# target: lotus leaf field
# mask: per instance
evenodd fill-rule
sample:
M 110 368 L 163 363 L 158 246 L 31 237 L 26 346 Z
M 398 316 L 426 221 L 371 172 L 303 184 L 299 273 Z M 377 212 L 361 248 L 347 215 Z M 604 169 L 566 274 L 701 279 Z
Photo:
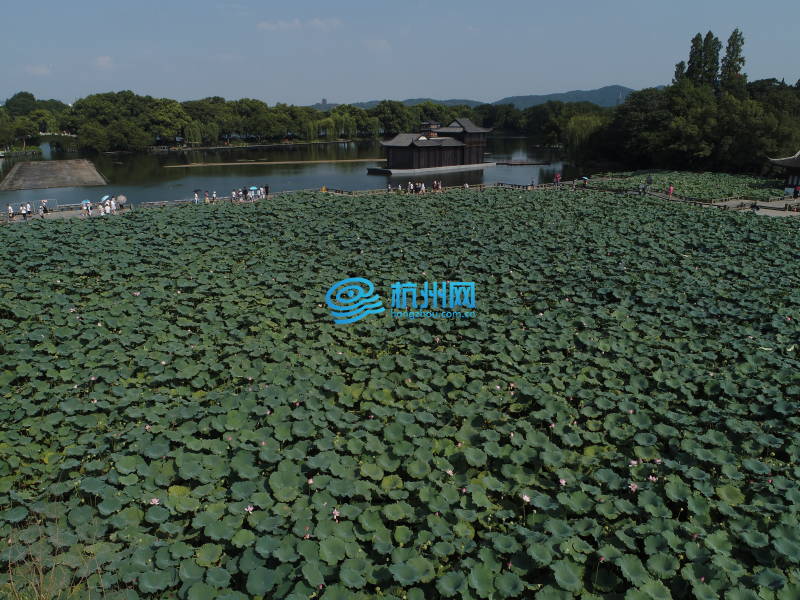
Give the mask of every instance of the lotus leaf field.
M 800 360 L 800 238 L 796 222 L 592 191 L 517 191 L 490 189 L 398 198 L 297 193 L 252 205 L 212 205 L 143 210 L 119 217 L 32 223 L 0 229 L 0 424 L 0 596 L 11 598 L 238 600 L 249 599 L 463 599 L 790 600 L 800 599 Z M 403 320 L 386 311 L 349 325 L 335 325 L 324 302 L 328 287 L 346 277 L 368 277 L 388 309 L 391 282 L 475 281 L 476 318 Z
M 645 184 L 650 176 L 654 182 L 650 189 L 666 193 L 671 183 L 674 187 L 674 193 L 679 196 L 704 201 L 710 201 L 735 197 L 765 201 L 784 196 L 783 180 L 762 178 L 745 175 L 706 172 L 700 173 L 673 171 L 638 171 L 636 172 L 610 173 L 605 176 L 623 178 L 615 181 L 605 181 L 601 184 L 603 188 L 631 191 L 637 189 L 640 184 Z

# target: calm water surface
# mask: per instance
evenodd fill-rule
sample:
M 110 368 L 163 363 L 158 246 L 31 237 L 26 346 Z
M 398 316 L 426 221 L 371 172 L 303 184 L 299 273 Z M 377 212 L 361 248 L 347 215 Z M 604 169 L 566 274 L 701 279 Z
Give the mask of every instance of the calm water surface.
M 123 194 L 133 203 L 192 198 L 195 190 L 214 192 L 225 197 L 235 188 L 269 185 L 271 193 L 288 190 L 331 188 L 349 190 L 384 189 L 389 185 L 407 184 L 409 176 L 367 175 L 367 167 L 383 165 L 377 162 L 288 165 L 242 165 L 169 168 L 164 166 L 203 162 L 282 161 L 356 159 L 382 157 L 382 149 L 378 141 L 353 142 L 256 149 L 179 152 L 152 154 L 106 154 L 87 156 L 110 183 L 106 186 L 59 188 L 0 192 L 0 208 L 10 203 L 14 207 L 26 201 L 37 207 L 39 199 L 48 198 L 51 204 L 75 204 L 86 198 L 94 201 L 106 194 L 114 195 Z M 488 140 L 486 162 L 521 160 L 552 163 L 548 165 L 498 166 L 476 171 L 467 171 L 414 176 L 413 181 L 424 181 L 429 188 L 434 178 L 441 180 L 445 186 L 501 182 L 526 184 L 552 181 L 554 173 L 563 169 L 560 157 L 553 151 L 536 147 L 530 139 L 493 136 Z M 52 153 L 46 144 L 43 148 L 45 159 L 76 158 Z M 11 166 L 11 161 L 0 159 L 0 173 L 5 174 Z M 568 169 L 564 174 L 565 180 L 571 176 Z

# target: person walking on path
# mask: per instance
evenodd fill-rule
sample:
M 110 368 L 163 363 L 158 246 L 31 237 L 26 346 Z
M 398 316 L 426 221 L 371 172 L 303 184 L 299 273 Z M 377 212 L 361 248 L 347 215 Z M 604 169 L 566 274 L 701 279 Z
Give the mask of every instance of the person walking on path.
M 44 219 L 44 205 L 40 202 L 39 208 L 38 209 L 39 215 L 41 219 Z
M 32 217 L 32 207 L 30 202 L 27 202 L 26 205 L 26 211 L 28 215 Z
M 669 187 L 668 188 L 668 197 L 671 201 L 674 192 L 674 188 L 673 184 L 670 183 Z
M 10 222 L 13 221 L 14 217 L 14 212 L 13 208 L 9 203 L 7 206 L 8 221 Z
M 555 187 L 560 187 L 561 178 L 561 174 L 560 173 L 556 173 L 554 177 Z

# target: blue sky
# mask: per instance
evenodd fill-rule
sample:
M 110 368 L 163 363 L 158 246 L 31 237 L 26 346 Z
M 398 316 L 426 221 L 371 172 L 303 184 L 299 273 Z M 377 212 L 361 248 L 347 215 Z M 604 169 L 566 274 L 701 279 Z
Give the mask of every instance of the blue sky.
M 482 1 L 468 0 L 405 0 L 398 2 L 352 0 L 275 2 L 250 0 L 77 0 L 72 2 L 41 0 L 37 2 L 10 2 L 3 6 L 0 30 L 4 53 L 0 57 L 0 101 L 23 89 L 41 98 L 56 98 L 69 102 L 91 93 L 129 89 L 138 93 L 184 100 L 216 95 L 232 98 L 253 97 L 270 103 L 312 104 L 324 97 L 333 102 L 422 97 L 474 99 L 488 102 L 512 95 L 549 93 L 619 84 L 637 89 L 669 82 L 676 62 L 687 57 L 690 38 L 697 32 L 711 30 L 724 42 L 736 26 L 745 34 L 746 71 L 751 80 L 773 76 L 794 84 L 800 77 L 799 44 L 800 2 L 789 0 L 753 2 L 710 0 L 630 0 L 541 2 L 537 0 Z

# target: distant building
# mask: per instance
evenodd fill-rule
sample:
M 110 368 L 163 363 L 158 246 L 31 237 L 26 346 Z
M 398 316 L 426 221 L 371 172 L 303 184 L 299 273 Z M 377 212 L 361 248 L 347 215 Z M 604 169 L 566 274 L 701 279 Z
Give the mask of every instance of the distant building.
M 323 105 L 327 105 L 328 103 L 326 98 L 322 98 L 321 103 Z
M 424 122 L 419 133 L 402 133 L 381 144 L 386 150 L 387 170 L 407 170 L 461 168 L 482 168 L 489 165 L 483 161 L 486 144 L 486 134 L 492 130 L 476 126 L 470 119 L 460 118 L 443 128 L 438 122 Z
M 785 175 L 784 186 L 786 193 L 791 193 L 791 191 L 795 186 L 800 185 L 800 150 L 794 156 L 785 158 L 775 159 L 768 159 L 772 164 L 781 167 L 785 170 Z

